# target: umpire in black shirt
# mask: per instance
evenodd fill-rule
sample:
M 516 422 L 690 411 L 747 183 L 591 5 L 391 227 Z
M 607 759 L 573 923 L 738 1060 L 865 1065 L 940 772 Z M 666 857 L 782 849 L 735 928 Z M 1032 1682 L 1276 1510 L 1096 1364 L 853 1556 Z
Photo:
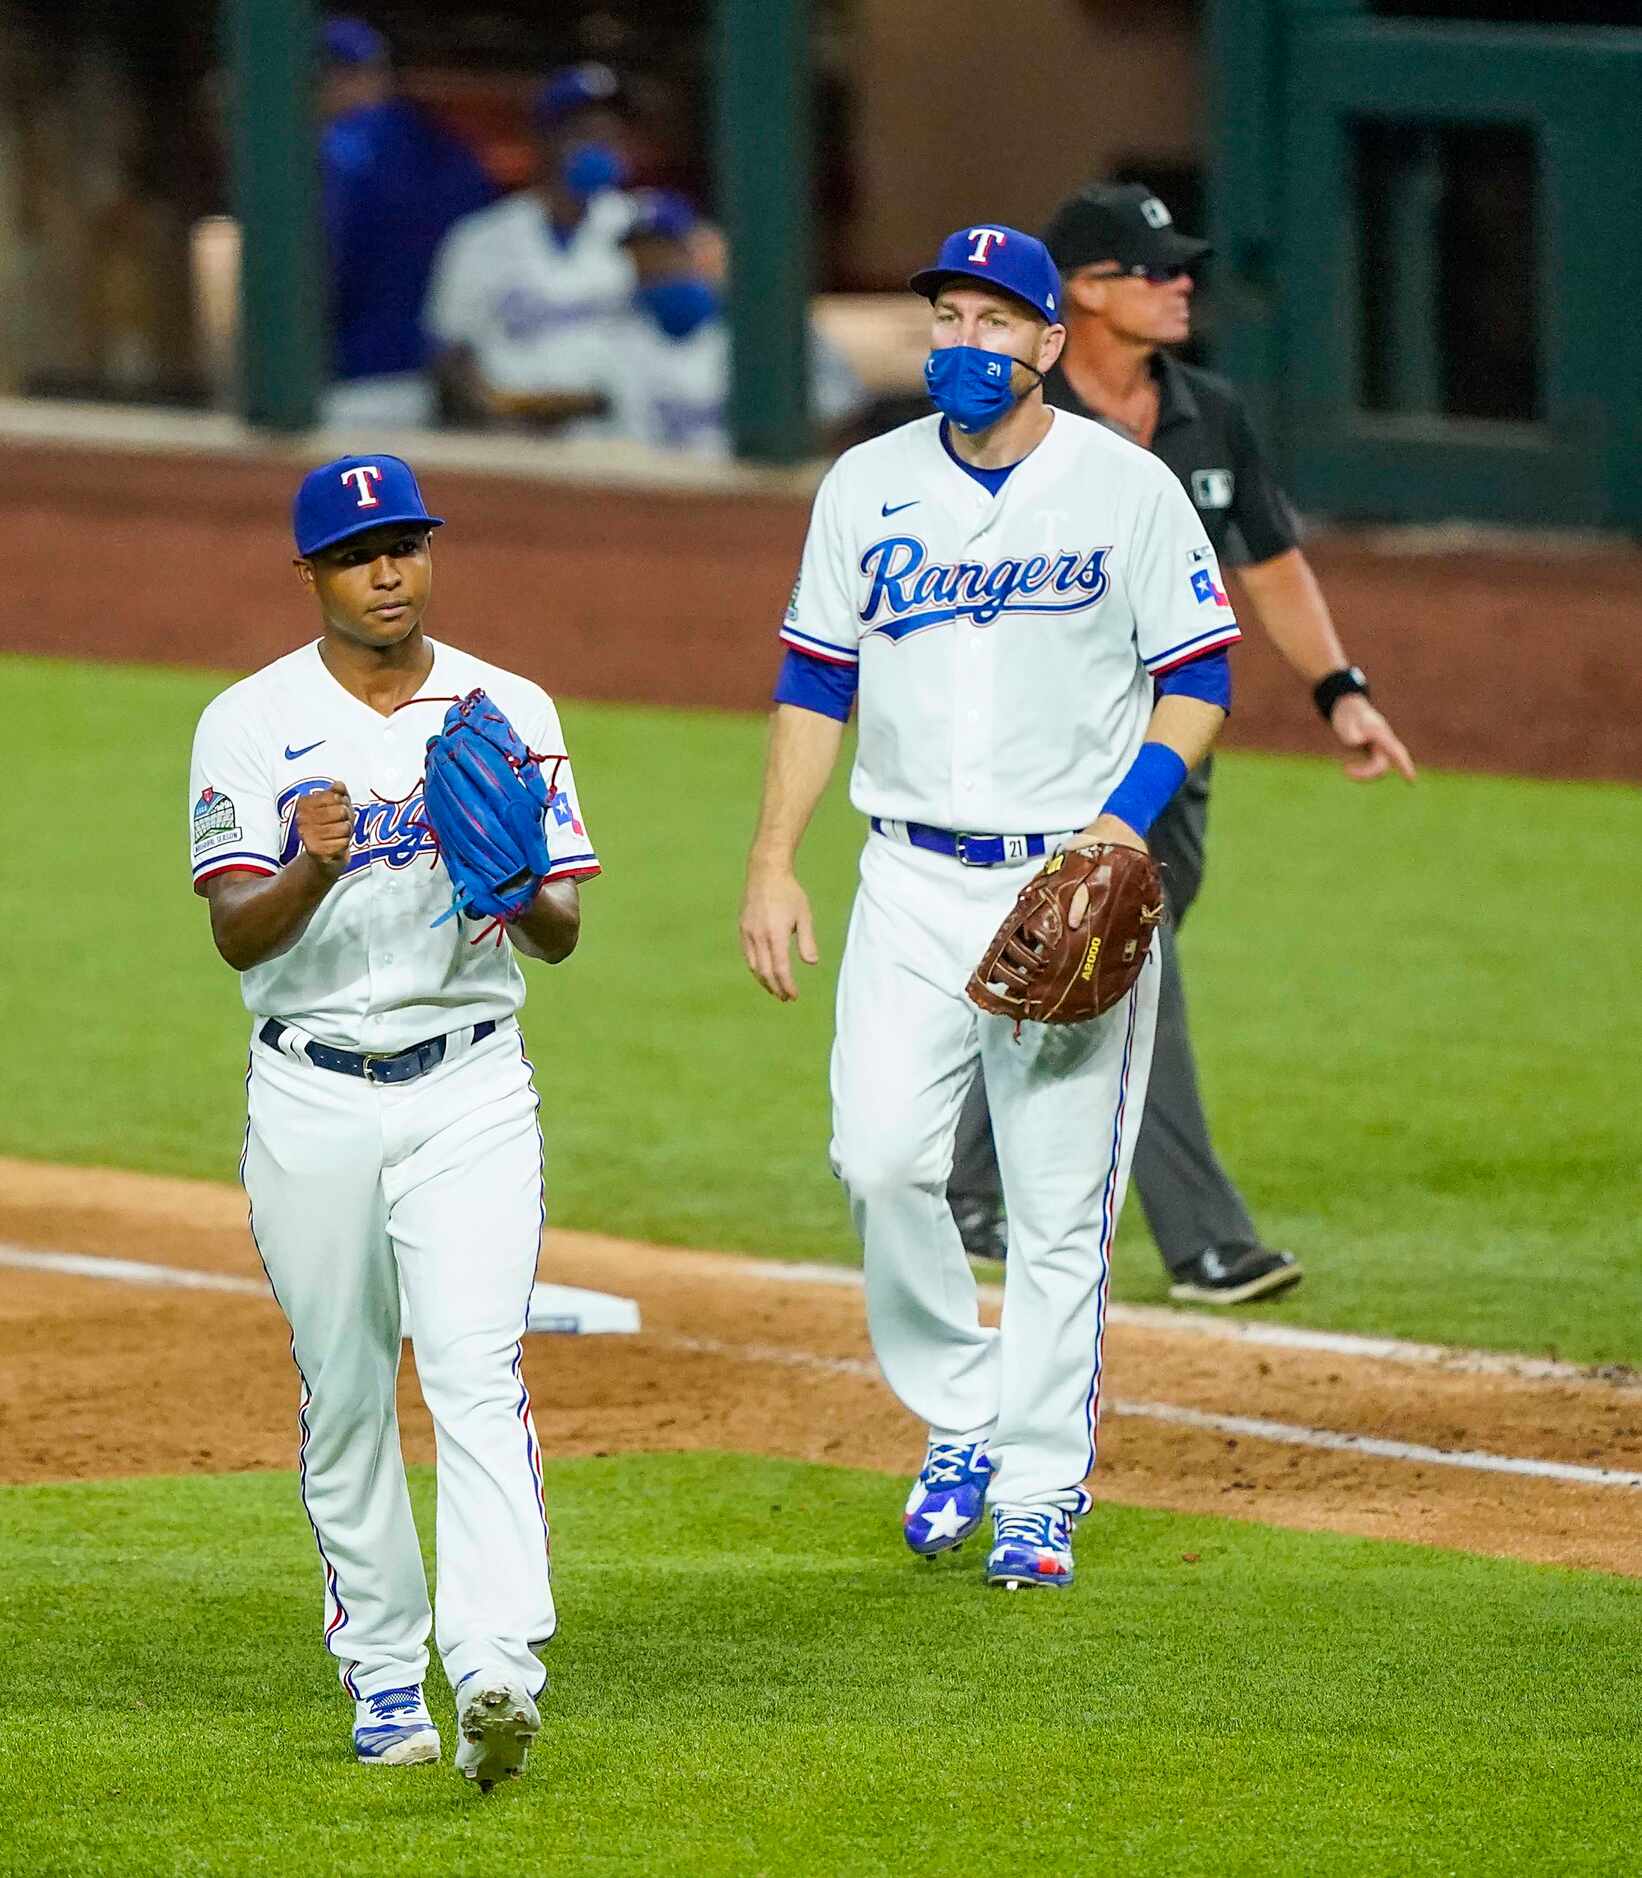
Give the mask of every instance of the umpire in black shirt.
M 1412 782 L 1415 770 L 1406 750 L 1370 699 L 1366 679 L 1346 658 L 1321 591 L 1298 543 L 1297 523 L 1260 450 L 1239 397 L 1225 380 L 1172 358 L 1164 348 L 1188 339 L 1193 268 L 1208 254 L 1208 243 L 1181 235 L 1164 204 L 1144 185 L 1093 185 L 1059 205 L 1044 235 L 1064 280 L 1065 348 L 1044 387 L 1050 404 L 1100 421 L 1161 457 L 1188 491 L 1222 563 L 1235 565 L 1258 624 L 1311 691 L 1317 708 L 1348 752 L 1346 772 L 1368 782 L 1395 770 Z M 1196 897 L 1202 879 L 1211 765 L 1196 770 L 1150 832 L 1150 849 L 1162 863 L 1171 919 L 1162 929 L 1163 974 L 1149 1092 L 1132 1174 L 1170 1278 L 1173 1299 L 1228 1305 L 1267 1295 L 1297 1283 L 1303 1271 L 1292 1255 L 1265 1246 L 1242 1198 L 1214 1153 L 1200 1099 L 1174 934 Z M 949 1196 L 969 1250 L 998 1257 L 1006 1246 L 1006 1223 L 982 1084 L 978 1077 L 960 1123 Z

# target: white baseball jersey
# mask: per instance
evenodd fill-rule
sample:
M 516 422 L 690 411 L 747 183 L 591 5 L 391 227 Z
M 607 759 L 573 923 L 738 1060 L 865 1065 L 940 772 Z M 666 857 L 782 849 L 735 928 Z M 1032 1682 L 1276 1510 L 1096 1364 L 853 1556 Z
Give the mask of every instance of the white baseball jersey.
M 334 1047 L 388 1054 L 464 1026 L 512 1017 L 524 999 L 524 981 L 510 943 L 472 942 L 481 926 L 463 917 L 432 925 L 450 903 L 451 883 L 424 822 L 421 780 L 425 748 L 453 699 L 482 686 L 504 711 L 530 750 L 552 758 L 566 751 L 555 705 L 536 684 L 448 646 L 431 642 L 435 660 L 415 700 L 386 718 L 342 687 L 323 664 L 315 641 L 230 687 L 207 706 L 195 734 L 190 783 L 190 843 L 195 890 L 213 875 L 236 868 L 272 876 L 301 852 L 293 818 L 299 796 L 341 781 L 356 809 L 354 846 L 346 868 L 289 950 L 241 974 L 244 1002 L 258 1018 L 280 1017 Z M 586 878 L 600 869 L 581 815 L 569 762 L 541 765 L 554 790 L 545 824 L 554 878 Z
M 799 577 L 781 634 L 791 645 L 821 658 L 859 666 L 859 738 L 850 796 L 866 814 L 964 832 L 1045 833 L 1079 829 L 1091 821 L 1138 751 L 1153 704 L 1152 678 L 1241 636 L 1210 544 L 1193 506 L 1165 463 L 1093 421 L 1057 410 L 1048 434 L 993 495 L 952 460 L 934 414 L 848 451 L 834 464 L 817 493 Z
M 481 375 L 495 388 L 508 392 L 575 391 L 600 388 L 610 324 L 627 313 L 634 281 L 633 263 L 620 241 L 633 219 L 630 198 L 610 190 L 591 199 L 581 222 L 568 240 L 560 240 L 537 193 L 526 189 L 459 221 L 444 238 L 435 259 L 422 322 L 437 343 L 472 347 Z
M 611 433 L 656 448 L 707 457 L 725 457 L 731 452 L 726 415 L 730 373 L 729 332 L 723 318 L 708 319 L 684 339 L 671 339 L 652 318 L 636 310 L 610 331 L 611 353 L 607 386 L 612 402 Z M 813 418 L 823 426 L 840 424 L 864 407 L 867 396 L 852 368 L 837 348 L 812 329 L 810 340 L 810 402 Z

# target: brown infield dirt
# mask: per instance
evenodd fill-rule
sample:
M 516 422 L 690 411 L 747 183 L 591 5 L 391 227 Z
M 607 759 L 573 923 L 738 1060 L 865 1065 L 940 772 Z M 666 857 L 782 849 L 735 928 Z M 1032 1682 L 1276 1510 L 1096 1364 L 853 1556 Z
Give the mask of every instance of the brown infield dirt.
M 430 505 L 449 520 L 439 535 L 432 633 L 534 678 L 560 697 L 756 710 L 766 704 L 779 656 L 774 632 L 792 585 L 808 507 L 796 497 L 603 490 L 430 468 L 422 479 Z M 1370 672 L 1379 698 L 1418 759 L 1428 764 L 1547 776 L 1642 780 L 1642 551 L 1624 544 L 1520 538 L 1450 551 L 1424 551 L 1409 536 L 1320 534 L 1308 547 L 1353 657 Z M 169 457 L 15 445 L 6 450 L 0 557 L 6 576 L 0 648 L 38 653 L 251 670 L 312 635 L 312 615 L 289 570 L 288 504 L 301 466 L 290 458 Z M 1256 630 L 1236 652 L 1236 702 L 1228 745 L 1317 753 L 1331 746 L 1302 689 Z
M 1241 1344 L 1179 1328 L 1116 1322 L 1109 1333 L 1097 1500 L 1414 1542 L 1642 1576 L 1642 1490 L 1475 1472 L 1168 1426 L 1124 1412 L 1124 1401 L 1159 1403 L 1400 1441 L 1636 1471 L 1642 1468 L 1642 1386 L 1626 1376 L 1531 1377 Z M 547 1235 L 542 1276 L 637 1298 L 644 1326 L 638 1336 L 528 1337 L 525 1366 L 549 1473 L 553 1457 L 687 1449 L 749 1451 L 910 1475 L 922 1454 L 922 1431 L 889 1395 L 870 1362 L 858 1289 L 803 1276 L 777 1281 L 753 1261 L 571 1233 Z M 0 1478 L 11 1482 L 293 1467 L 296 1382 L 283 1321 L 269 1296 L 180 1290 L 11 1268 L 0 1291 Z M 262 1280 L 237 1188 L 100 1171 L 0 1161 L 0 1242 Z M 407 1364 L 401 1387 L 402 1434 L 410 1460 L 433 1459 L 432 1430 Z M 885 1481 L 885 1542 L 893 1541 L 903 1488 Z

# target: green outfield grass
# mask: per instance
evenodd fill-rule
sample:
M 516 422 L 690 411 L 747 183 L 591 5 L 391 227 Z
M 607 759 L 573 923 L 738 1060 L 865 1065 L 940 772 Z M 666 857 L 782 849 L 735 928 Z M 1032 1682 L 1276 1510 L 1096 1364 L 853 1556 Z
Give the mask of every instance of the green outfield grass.
M 350 1711 L 318 1646 L 319 1568 L 287 1474 L 0 1489 L 0 1606 L 8 1639 L 0 1696 L 0 1871 L 23 1873 L 587 1874 L 992 1872 L 1321 1873 L 1619 1872 L 1634 1856 L 1642 1686 L 1634 1647 L 1642 1591 L 1629 1581 L 1208 1519 L 1102 1508 L 1083 1528 L 1075 1590 L 1010 1596 L 984 1589 L 974 1551 L 929 1567 L 909 1559 L 898 1541 L 899 1486 L 878 1476 L 706 1454 L 561 1463 L 550 1480 L 562 1632 L 551 1648 L 547 1728 L 526 1781 L 483 1800 L 444 1768 L 358 1769 L 348 1757 Z M 436 1672 L 430 1692 L 450 1740 L 448 1692 Z M 431 1479 L 415 1479 L 424 1530 L 431 1529 Z
M 1642 796 L 1635 789 L 1444 775 L 1364 791 L 1323 762 L 1237 756 L 1224 759 L 1215 794 L 1210 881 L 1185 936 L 1196 1030 L 1220 1147 L 1271 1239 L 1303 1253 L 1310 1279 L 1275 1311 L 1295 1321 L 1616 1361 L 1642 1361 L 1642 1230 L 1637 1222 L 1642 1035 L 1633 935 L 1642 928 Z M 826 1164 L 826 1071 L 832 985 L 861 833 L 839 789 L 828 800 L 802 856 L 826 950 L 797 1007 L 777 1008 L 747 978 L 734 935 L 739 878 L 757 790 L 763 731 L 756 719 L 565 703 L 564 717 L 606 877 L 587 888 L 583 949 L 565 969 L 532 969 L 526 1028 L 544 1099 L 554 1221 L 672 1242 L 808 1257 L 853 1258 L 848 1221 Z M 222 676 L 0 659 L 19 778 L 3 864 L 11 913 L 0 948 L 0 1013 L 10 1069 L 0 1152 L 232 1179 L 242 1131 L 245 1018 L 186 879 L 186 767 L 193 722 Z M 1162 1274 L 1132 1208 L 1117 1263 L 1120 1296 L 1161 1298 Z

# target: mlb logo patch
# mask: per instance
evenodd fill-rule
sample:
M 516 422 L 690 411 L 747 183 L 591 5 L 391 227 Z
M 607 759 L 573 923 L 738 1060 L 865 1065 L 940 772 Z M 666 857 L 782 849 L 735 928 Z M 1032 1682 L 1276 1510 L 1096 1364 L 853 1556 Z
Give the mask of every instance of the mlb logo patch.
M 1230 609 L 1229 598 L 1217 584 L 1209 568 L 1205 566 L 1196 569 L 1190 576 L 1191 589 L 1199 605 L 1211 604 Z
M 1195 506 L 1200 509 L 1218 510 L 1228 508 L 1232 503 L 1235 485 L 1234 473 L 1228 468 L 1210 468 L 1193 471 L 1191 478 L 1191 491 Z

